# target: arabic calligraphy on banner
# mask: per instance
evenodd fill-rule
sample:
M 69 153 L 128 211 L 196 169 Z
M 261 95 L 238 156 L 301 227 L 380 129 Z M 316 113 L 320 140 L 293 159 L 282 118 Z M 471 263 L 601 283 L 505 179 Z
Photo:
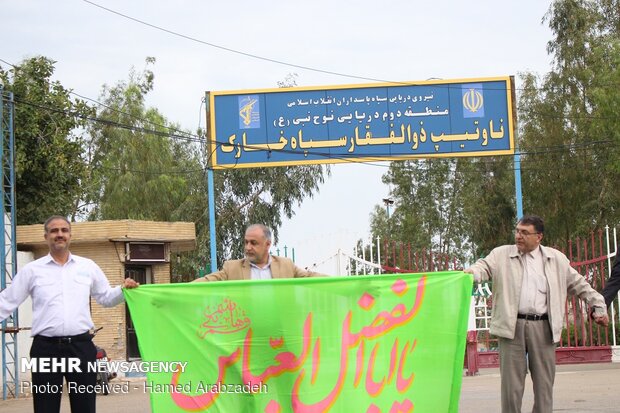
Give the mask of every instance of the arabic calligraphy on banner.
M 223 411 L 282 412 L 411 412 L 416 411 L 457 412 L 462 373 L 468 313 L 472 284 L 472 276 L 459 272 L 349 277 L 161 285 L 147 285 L 137 289 L 124 291 L 137 333 L 143 361 L 187 361 L 185 369 L 170 373 L 148 373 L 146 385 L 151 394 L 153 412 Z
M 298 88 L 289 88 L 247 93 L 225 92 L 213 92 L 209 93 L 211 106 L 210 142 L 214 168 L 268 166 L 337 162 L 373 159 L 385 160 L 437 156 L 478 156 L 514 153 L 513 117 L 511 77 L 482 80 L 478 79 L 462 82 L 439 81 L 421 82 L 414 85 L 387 85 L 344 86 L 321 90 Z

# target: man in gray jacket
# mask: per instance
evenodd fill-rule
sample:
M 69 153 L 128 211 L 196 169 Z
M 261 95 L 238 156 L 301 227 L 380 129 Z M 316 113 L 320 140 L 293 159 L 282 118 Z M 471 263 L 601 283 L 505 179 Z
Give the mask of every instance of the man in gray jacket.
M 555 375 L 555 348 L 560 339 L 565 313 L 565 303 L 567 295 L 574 295 L 587 302 L 593 310 L 592 315 L 595 322 L 607 326 L 608 320 L 604 299 L 582 276 L 571 267 L 568 258 L 561 252 L 541 245 L 544 231 L 544 223 L 541 217 L 530 215 L 520 219 L 515 230 L 515 245 L 506 245 L 495 248 L 487 257 L 479 260 L 464 272 L 473 273 L 476 282 L 492 279 L 493 306 L 490 333 L 499 337 L 499 346 L 501 385 L 501 404 L 503 413 L 520 413 L 526 373 L 529 367 L 533 383 L 534 397 L 533 413 L 551 413 L 553 409 L 553 386 Z

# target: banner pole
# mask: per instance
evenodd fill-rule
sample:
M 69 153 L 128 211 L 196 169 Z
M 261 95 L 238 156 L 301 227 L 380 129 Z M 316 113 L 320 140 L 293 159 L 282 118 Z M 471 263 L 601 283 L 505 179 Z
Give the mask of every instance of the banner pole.
M 214 182 L 214 174 L 212 166 L 213 160 L 213 156 L 217 148 L 212 136 L 210 132 L 210 93 L 206 91 L 205 98 L 206 126 L 207 149 L 208 147 L 209 155 L 207 158 L 207 170 L 208 200 L 209 216 L 210 258 L 211 272 L 216 271 L 217 269 L 217 253 L 216 236 L 215 213 Z
M 517 220 L 524 216 L 523 215 L 522 188 L 521 185 L 521 170 L 520 163 L 521 165 L 520 155 L 520 151 L 516 150 L 514 157 L 514 163 L 515 185 L 515 192 L 516 204 Z

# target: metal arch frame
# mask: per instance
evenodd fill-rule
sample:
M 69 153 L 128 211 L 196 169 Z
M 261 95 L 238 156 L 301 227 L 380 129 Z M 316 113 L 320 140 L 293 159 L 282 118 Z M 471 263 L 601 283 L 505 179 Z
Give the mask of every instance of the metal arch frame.
M 14 106 L 13 93 L 4 91 L 0 85 L 0 133 L 1 137 L 0 154 L 0 224 L 2 228 L 2 236 L 0 242 L 0 291 L 4 290 L 12 281 L 16 271 L 16 261 L 17 257 L 16 246 L 15 186 L 14 121 Z M 2 381 L 2 394 L 5 401 L 9 395 L 15 398 L 19 397 L 17 384 L 19 380 L 17 336 L 18 332 L 18 313 L 16 309 L 8 318 L 1 323 Z

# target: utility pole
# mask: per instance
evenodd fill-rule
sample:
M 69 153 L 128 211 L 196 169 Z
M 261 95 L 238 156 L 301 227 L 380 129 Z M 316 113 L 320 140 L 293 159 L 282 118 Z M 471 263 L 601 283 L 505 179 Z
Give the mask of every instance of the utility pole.
M 17 254 L 16 250 L 15 225 L 16 221 L 15 212 L 15 185 L 14 130 L 13 126 L 14 114 L 14 106 L 13 93 L 4 91 L 2 84 L 0 82 L 0 135 L 1 139 L 0 152 L 0 178 L 2 185 L 0 185 L 0 225 L 2 229 L 2 235 L 0 235 L 0 291 L 4 290 L 11 283 L 16 272 L 16 262 Z M 19 329 L 17 310 L 1 323 L 0 335 L 1 339 L 2 371 L 2 393 L 5 400 L 10 395 L 16 399 L 19 395 L 17 384 L 19 380 L 17 336 Z

